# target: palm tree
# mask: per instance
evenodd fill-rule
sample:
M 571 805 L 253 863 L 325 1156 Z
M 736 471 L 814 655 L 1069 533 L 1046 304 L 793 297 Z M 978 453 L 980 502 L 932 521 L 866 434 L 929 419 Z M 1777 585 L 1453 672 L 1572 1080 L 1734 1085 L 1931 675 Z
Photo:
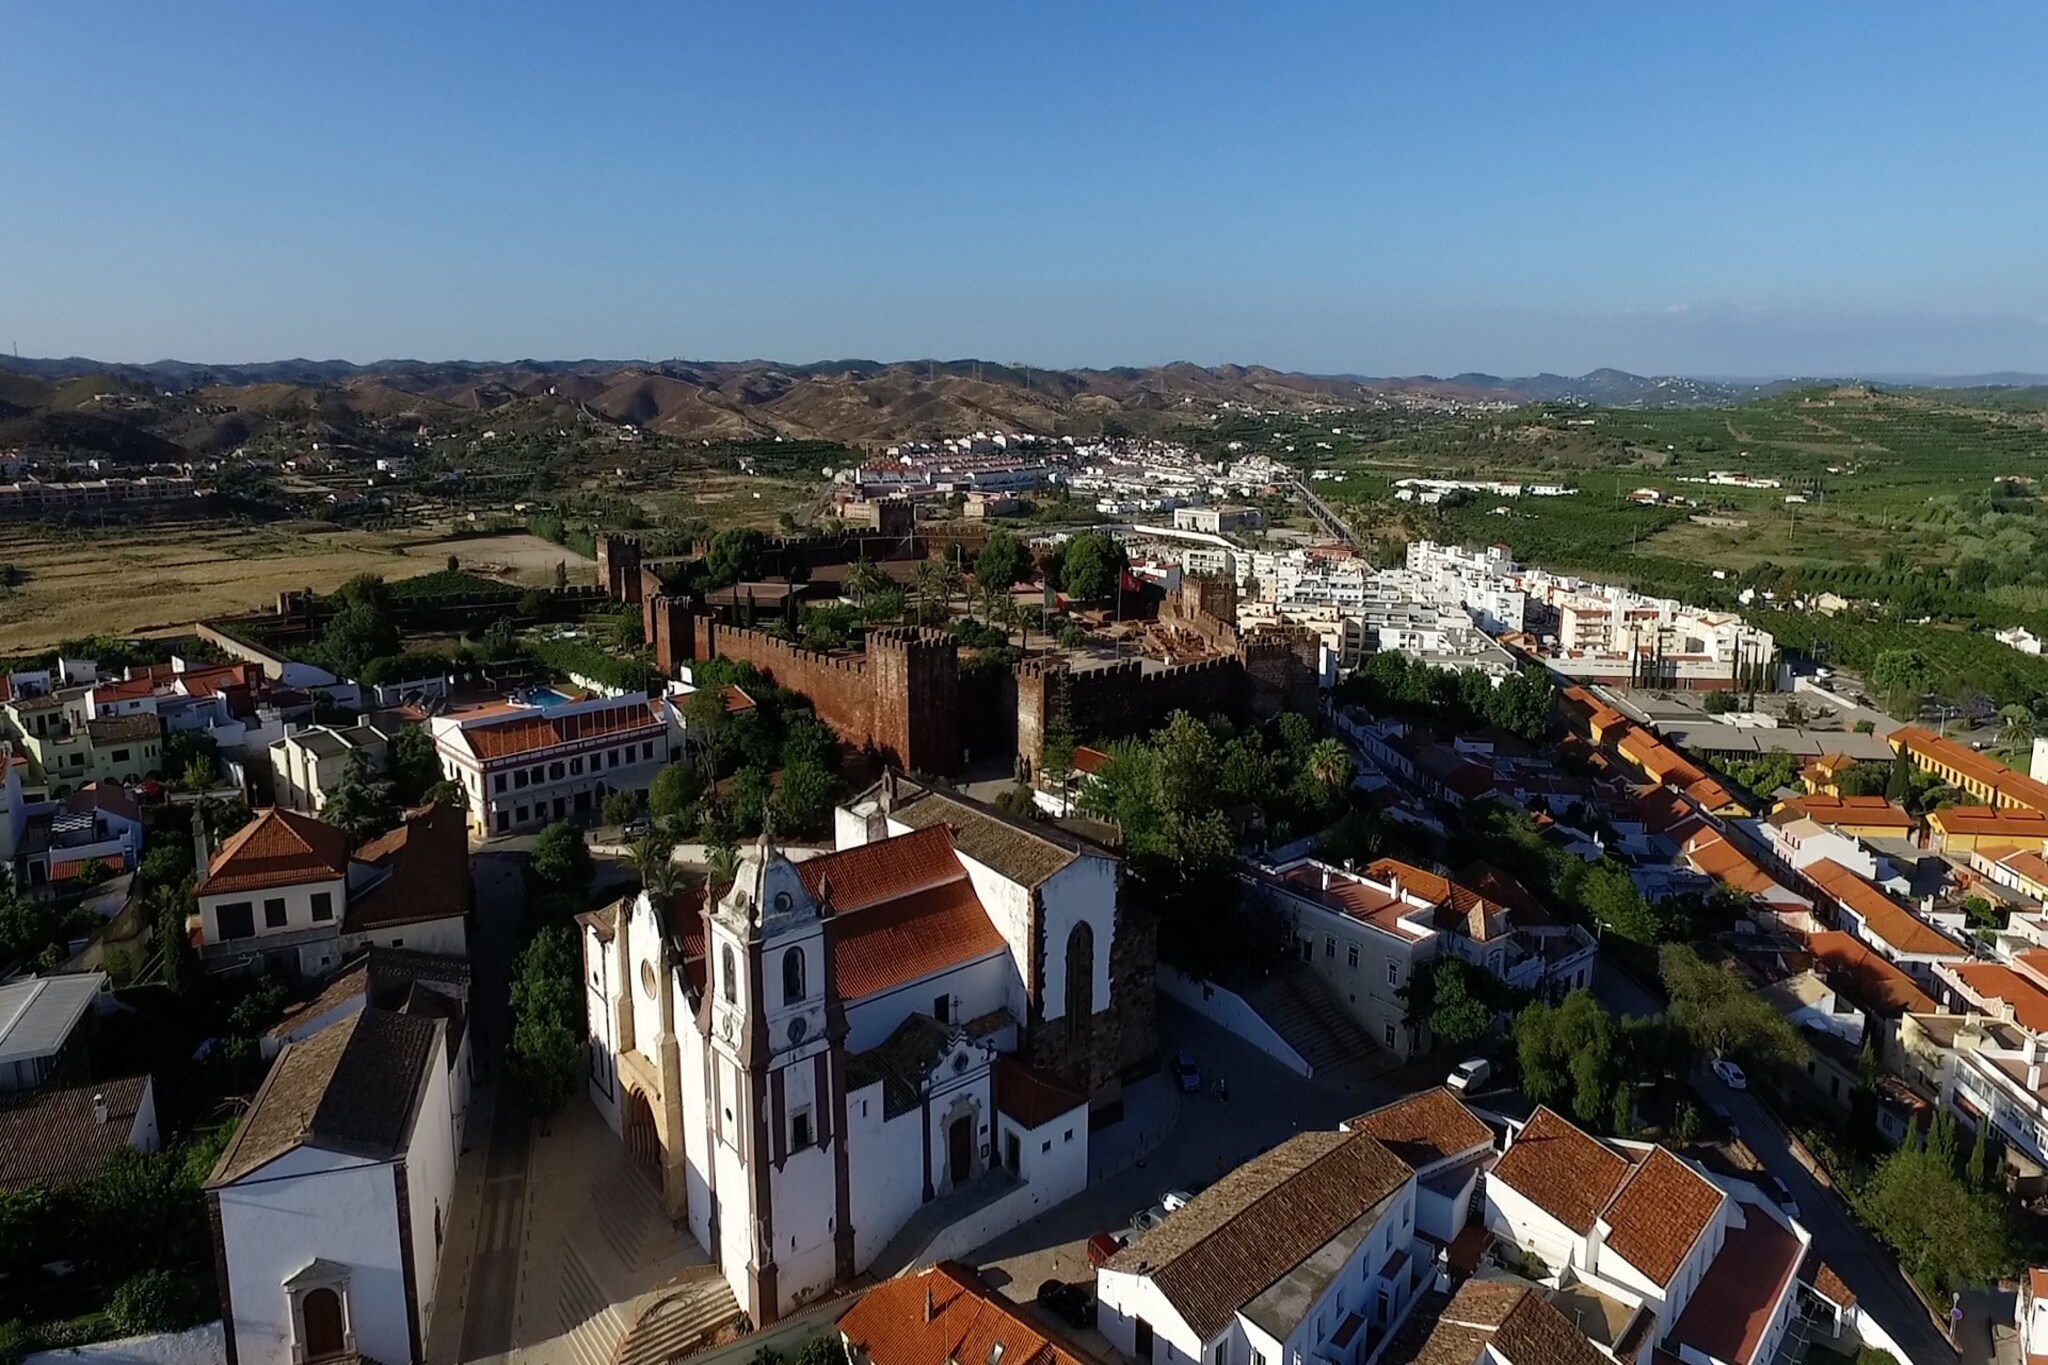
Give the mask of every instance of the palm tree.
M 708 876 L 707 892 L 709 898 L 715 898 L 716 894 L 732 883 L 737 874 L 739 856 L 737 846 L 725 839 L 707 844 L 706 861 Z
M 929 625 L 943 619 L 956 589 L 957 573 L 944 558 L 932 558 L 919 563 L 914 573 L 914 582 L 918 598 L 920 623 Z
M 1330 737 L 1318 742 L 1309 749 L 1304 761 L 1304 769 L 1315 783 L 1332 791 L 1340 790 L 1351 778 L 1352 764 L 1350 752 L 1341 741 Z
M 844 581 L 844 591 L 864 614 L 869 597 L 887 584 L 887 577 L 873 561 L 863 557 L 856 560 L 849 568 Z
M 2000 719 L 1999 742 L 2002 747 L 2014 751 L 2031 748 L 2037 732 L 2036 720 L 2031 711 L 2023 705 L 2014 704 L 2001 708 L 1997 714 Z
M 673 857 L 674 845 L 657 835 L 645 835 L 633 845 L 631 857 L 644 887 L 650 895 L 666 898 L 673 895 L 681 886 L 682 874 Z

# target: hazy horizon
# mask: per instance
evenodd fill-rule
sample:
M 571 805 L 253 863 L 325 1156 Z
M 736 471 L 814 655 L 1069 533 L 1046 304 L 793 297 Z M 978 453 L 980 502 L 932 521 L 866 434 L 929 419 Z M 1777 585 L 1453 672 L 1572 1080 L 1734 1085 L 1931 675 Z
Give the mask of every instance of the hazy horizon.
M 0 174 L 15 191 L 0 227 L 0 345 L 43 357 L 293 356 L 971 356 L 1048 368 L 1140 366 L 1162 357 L 1329 374 L 1581 374 L 1600 367 L 1686 376 L 2048 374 L 2048 273 L 2038 265 L 2048 183 L 2025 169 L 2048 11 L 1987 4 L 1962 21 L 1899 2 L 1838 11 L 1737 2 L 1707 10 L 1591 3 L 1556 12 L 1478 0 L 1452 9 L 1199 4 L 1168 16 L 1069 3 L 945 12 L 898 4 L 695 10 L 626 5 L 568 21 L 553 7 L 507 5 L 489 20 L 385 3 L 350 13 L 31 7 L 15 15 L 0 63 L 17 135 L 0 142 Z

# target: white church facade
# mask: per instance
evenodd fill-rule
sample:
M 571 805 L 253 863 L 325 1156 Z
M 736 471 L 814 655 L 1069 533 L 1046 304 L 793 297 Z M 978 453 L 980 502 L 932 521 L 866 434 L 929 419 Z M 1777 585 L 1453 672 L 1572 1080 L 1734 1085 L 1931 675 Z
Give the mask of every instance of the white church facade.
M 1090 1115 L 1114 1111 L 1128 1057 L 1151 1049 L 1150 932 L 1119 924 L 1115 857 L 1072 836 L 1003 818 L 976 802 L 892 777 L 838 813 L 835 852 L 794 864 L 765 839 L 744 854 L 735 880 L 715 902 L 643 894 L 583 918 L 593 1101 L 660 1185 L 667 1209 L 712 1254 L 749 1319 L 762 1325 L 871 1268 L 893 1239 L 939 1234 L 954 1220 L 977 1242 L 1024 1221 L 1085 1187 Z M 1147 958 L 1142 988 L 1112 962 Z

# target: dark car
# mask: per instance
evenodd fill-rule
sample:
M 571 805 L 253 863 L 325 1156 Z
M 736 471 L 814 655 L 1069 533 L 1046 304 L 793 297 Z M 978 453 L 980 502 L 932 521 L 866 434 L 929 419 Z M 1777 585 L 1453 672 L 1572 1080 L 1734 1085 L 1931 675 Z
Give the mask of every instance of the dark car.
M 1040 1307 L 1067 1324 L 1079 1328 L 1093 1327 L 1096 1315 L 1096 1305 L 1091 1295 L 1080 1286 L 1056 1280 L 1047 1280 L 1038 1287 L 1036 1298 Z
M 1171 1070 L 1179 1089 L 1184 1093 L 1198 1093 L 1203 1085 L 1201 1074 L 1192 1053 L 1185 1051 L 1176 1052 L 1171 1060 Z

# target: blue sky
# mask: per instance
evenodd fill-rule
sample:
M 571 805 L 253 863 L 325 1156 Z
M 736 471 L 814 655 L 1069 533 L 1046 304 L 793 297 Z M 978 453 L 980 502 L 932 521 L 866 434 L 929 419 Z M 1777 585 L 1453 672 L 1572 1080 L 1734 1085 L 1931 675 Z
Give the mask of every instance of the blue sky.
M 0 347 L 122 360 L 417 357 L 982 358 L 1065 367 L 1191 360 L 1369 374 L 1595 368 L 1720 375 L 2048 370 L 2048 6 L 2020 4 L 1343 3 L 920 5 L 868 4 L 13 5 L 0 62 Z

